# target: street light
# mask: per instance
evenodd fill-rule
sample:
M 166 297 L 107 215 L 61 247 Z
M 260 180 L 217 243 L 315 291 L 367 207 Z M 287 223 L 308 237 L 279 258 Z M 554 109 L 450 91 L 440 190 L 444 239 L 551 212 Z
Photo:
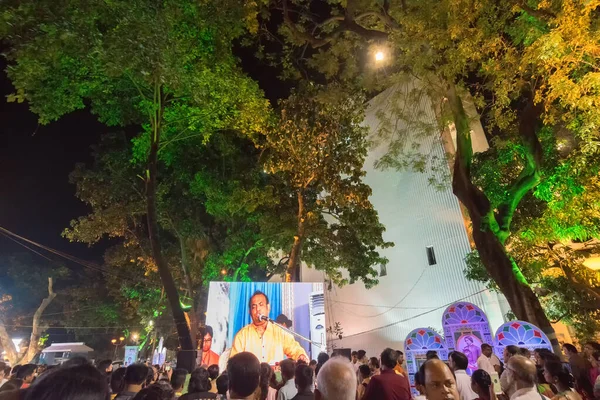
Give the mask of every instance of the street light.
M 140 336 L 136 333 L 133 333 L 132 335 L 132 339 L 133 341 L 137 341 L 139 337 Z
M 378 62 L 380 62 L 384 60 L 385 58 L 385 53 L 384 55 L 383 51 L 377 51 L 375 55 L 375 60 Z
M 124 344 L 124 337 L 120 337 L 118 341 L 114 337 L 111 341 L 111 342 L 115 347 L 113 358 L 114 359 L 116 359 L 117 355 L 118 347 Z

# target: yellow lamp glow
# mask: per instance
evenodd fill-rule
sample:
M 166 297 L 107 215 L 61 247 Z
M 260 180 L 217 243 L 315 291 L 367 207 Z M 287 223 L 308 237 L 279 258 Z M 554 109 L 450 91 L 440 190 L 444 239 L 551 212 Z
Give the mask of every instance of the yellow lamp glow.
M 113 344 L 114 344 L 118 341 L 116 339 L 112 339 L 111 342 Z
M 377 51 L 375 55 L 375 60 L 379 62 L 384 60 L 385 58 L 385 54 L 381 51 Z

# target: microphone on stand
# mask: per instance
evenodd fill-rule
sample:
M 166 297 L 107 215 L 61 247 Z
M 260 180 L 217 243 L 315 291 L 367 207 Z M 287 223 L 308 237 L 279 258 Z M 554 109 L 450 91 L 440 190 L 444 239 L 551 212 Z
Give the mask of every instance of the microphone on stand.
M 258 314 L 259 321 L 260 320 L 267 321 L 271 321 L 270 320 L 268 317 L 261 314 Z
M 322 348 L 322 343 L 318 343 L 311 340 L 293 331 L 282 325 L 271 319 L 267 316 L 260 314 L 258 314 L 258 319 L 263 321 L 267 321 L 271 323 L 289 333 L 296 337 L 297 337 L 307 342 L 315 345 L 320 348 Z

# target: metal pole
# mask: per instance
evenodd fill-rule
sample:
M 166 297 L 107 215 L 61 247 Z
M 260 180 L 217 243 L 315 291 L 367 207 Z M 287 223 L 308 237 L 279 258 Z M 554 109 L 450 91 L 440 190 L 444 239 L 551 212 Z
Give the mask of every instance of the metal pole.
M 302 339 L 307 342 L 312 344 L 320 348 L 322 348 L 322 343 L 318 343 L 313 341 L 291 330 L 286 327 L 281 325 L 274 320 L 270 319 L 272 318 L 267 318 L 267 320 L 285 331 L 293 335 Z

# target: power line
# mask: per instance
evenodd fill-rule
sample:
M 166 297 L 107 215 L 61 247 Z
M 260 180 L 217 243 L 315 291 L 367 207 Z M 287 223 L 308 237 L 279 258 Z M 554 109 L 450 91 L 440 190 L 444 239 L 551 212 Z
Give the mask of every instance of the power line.
M 352 337 L 358 336 L 369 333 L 379 330 L 387 328 L 401 323 L 406 322 L 419 317 L 433 312 L 446 307 L 456 302 L 461 301 L 468 298 L 484 292 L 490 290 L 486 288 L 475 293 L 466 296 L 459 299 L 454 300 L 449 303 L 443 305 L 424 312 L 386 325 L 350 335 L 344 336 L 344 339 Z
M 60 251 L 33 241 L 17 234 L 5 228 L 0 226 L 0 233 L 5 236 L 10 235 L 9 239 L 48 260 L 54 261 L 13 238 L 17 238 L 28 243 L 61 257 L 86 268 L 90 269 L 110 275 L 120 279 L 127 280 L 133 283 L 137 284 L 141 283 L 140 279 L 136 278 L 123 276 L 112 271 L 110 271 L 100 266 Z

